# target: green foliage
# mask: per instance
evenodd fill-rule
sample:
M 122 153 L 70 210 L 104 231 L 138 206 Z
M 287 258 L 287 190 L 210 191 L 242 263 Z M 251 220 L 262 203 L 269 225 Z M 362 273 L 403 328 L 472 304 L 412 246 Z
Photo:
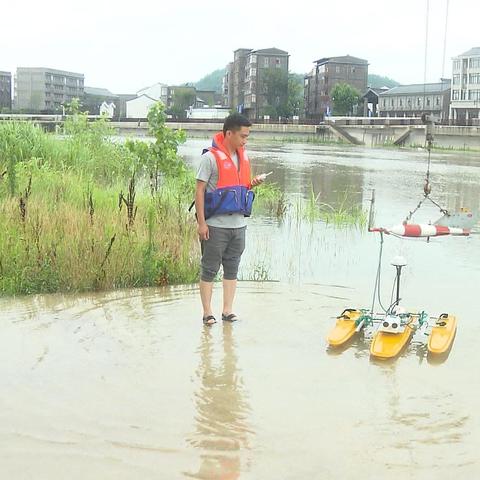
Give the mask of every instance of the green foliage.
M 260 115 L 269 115 L 273 119 L 280 117 L 290 118 L 295 115 L 300 116 L 304 110 L 304 95 L 303 74 L 287 73 L 285 71 L 275 68 L 268 68 L 263 74 L 263 83 L 265 94 L 266 105 L 259 111 Z
M 74 115 L 79 113 L 81 109 L 82 105 L 79 98 L 73 98 L 70 103 L 66 103 L 66 110 L 68 114 Z
M 193 85 L 199 90 L 213 90 L 218 93 L 222 93 L 222 82 L 226 72 L 224 68 L 213 71 L 207 75 Z
M 16 164 L 17 194 L 0 202 L 0 217 L 2 221 L 0 232 L 0 293 L 12 294 L 61 291 L 71 291 L 151 285 L 195 281 L 198 274 L 198 261 L 196 251 L 196 233 L 192 218 L 187 212 L 187 206 L 191 199 L 191 178 L 189 188 L 185 188 L 186 177 L 179 182 L 172 178 L 164 183 L 162 190 L 156 197 L 138 191 L 135 200 L 135 223 L 128 226 L 125 209 L 118 210 L 118 194 L 125 189 L 125 180 L 107 186 L 94 177 L 72 169 L 58 169 L 36 157 Z M 7 187 L 0 180 L 0 192 Z M 57 147 L 63 145 L 62 140 L 57 140 Z
M 12 196 L 17 192 L 17 165 L 33 158 L 37 158 L 42 162 L 54 163 L 59 161 L 60 156 L 54 151 L 52 137 L 49 137 L 39 128 L 30 123 L 24 122 L 2 122 L 0 125 L 0 176 L 8 183 L 8 193 Z
M 164 105 L 160 102 L 158 102 L 152 106 L 148 114 L 149 128 L 150 134 L 155 138 L 155 142 L 151 143 L 147 143 L 137 140 L 128 140 L 125 145 L 128 150 L 135 158 L 135 170 L 142 175 L 143 174 L 148 176 L 152 194 L 158 192 L 163 177 L 174 177 L 182 181 L 187 174 L 187 169 L 182 159 L 177 155 L 178 146 L 186 141 L 186 137 L 185 132 L 181 130 L 177 131 L 172 130 L 165 125 L 166 117 Z
M 358 103 L 360 99 L 360 92 L 356 89 L 348 84 L 344 83 L 339 83 L 332 89 L 331 96 L 333 101 L 334 107 L 333 111 L 334 115 L 350 115 L 353 113 L 353 109 Z
M 287 108 L 288 94 L 288 73 L 282 69 L 274 68 L 270 68 L 261 70 L 261 76 L 259 82 L 263 86 L 266 105 L 260 109 L 260 115 L 269 115 L 273 118 L 280 116 L 287 116 L 288 114 Z
M 381 88 L 385 86 L 391 88 L 400 85 L 400 83 L 388 77 L 374 74 L 368 74 L 368 86 L 374 88 Z
M 290 73 L 288 77 L 288 88 L 287 111 L 287 116 L 290 117 L 295 115 L 298 116 L 302 115 L 304 111 L 304 76 L 300 74 Z
M 112 139 L 109 123 L 103 118 L 93 122 L 79 111 L 79 104 L 73 102 L 64 126 L 65 137 L 58 138 L 27 122 L 0 122 L 0 217 L 2 224 L 0 231 L 0 292 L 9 294 L 84 290 L 194 282 L 198 277 L 197 237 L 193 216 L 186 212 L 193 195 L 194 175 L 177 155 L 178 145 L 185 140 L 184 132 L 174 132 L 166 127 L 163 105 L 153 106 L 149 116 L 151 132 L 155 139 L 154 143 L 134 142 L 132 149 Z M 145 178 L 152 170 L 159 180 L 152 192 L 143 187 Z
M 302 115 L 304 108 L 304 74 L 292 73 L 286 74 L 285 71 L 276 68 L 272 68 L 267 70 L 263 81 L 265 86 L 266 104 L 259 113 L 261 115 L 269 115 L 273 118 L 278 118 L 278 116 L 289 117 L 296 115 Z M 197 89 L 202 90 L 213 90 L 218 93 L 222 93 L 222 83 L 225 73 L 225 69 L 219 69 L 207 75 L 199 81 L 194 84 Z M 172 115 L 177 116 L 182 115 L 181 108 L 169 110 Z
M 196 97 L 195 90 L 191 87 L 177 87 L 179 86 L 175 87 L 174 86 L 173 103 L 168 112 L 174 119 L 179 120 L 183 120 L 187 118 L 187 109 L 195 104 Z

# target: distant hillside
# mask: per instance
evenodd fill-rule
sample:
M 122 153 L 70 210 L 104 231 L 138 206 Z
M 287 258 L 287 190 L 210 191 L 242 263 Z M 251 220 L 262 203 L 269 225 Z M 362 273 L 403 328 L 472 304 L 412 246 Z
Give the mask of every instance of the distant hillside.
M 304 82 L 305 74 L 295 73 L 291 72 L 293 73 L 290 73 L 290 77 L 293 78 L 299 83 L 303 86 Z
M 225 74 L 225 69 L 221 68 L 214 71 L 204 77 L 198 81 L 189 83 L 189 84 L 194 86 L 200 90 L 213 90 L 219 93 L 222 93 L 222 80 Z M 374 88 L 379 88 L 386 86 L 390 88 L 396 86 L 400 85 L 398 82 L 388 77 L 374 74 L 368 74 L 368 85 Z M 303 74 L 293 74 L 303 85 Z
M 380 88 L 385 86 L 391 88 L 400 85 L 400 83 L 388 77 L 374 74 L 368 74 L 368 86 L 374 88 Z
M 194 86 L 200 90 L 213 90 L 219 93 L 223 92 L 222 91 L 222 80 L 225 74 L 225 69 L 218 69 L 207 75 L 200 80 L 196 82 L 191 82 L 188 84 Z M 292 74 L 299 82 L 303 83 L 304 74 L 300 74 L 292 73 Z
M 222 93 L 222 80 L 225 74 L 225 69 L 223 68 L 214 71 L 193 84 L 198 90 L 213 90 L 218 93 Z

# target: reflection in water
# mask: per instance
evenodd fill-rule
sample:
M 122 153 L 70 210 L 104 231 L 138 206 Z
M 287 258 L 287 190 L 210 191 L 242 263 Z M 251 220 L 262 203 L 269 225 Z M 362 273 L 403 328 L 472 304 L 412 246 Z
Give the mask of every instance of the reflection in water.
M 241 378 L 238 371 L 232 325 L 224 323 L 223 327 L 222 344 L 223 348 L 220 355 L 216 355 L 214 339 L 211 328 L 203 329 L 199 350 L 200 362 L 196 375 L 200 383 L 195 395 L 196 415 L 196 432 L 188 442 L 200 451 L 201 464 L 197 473 L 186 473 L 188 477 L 211 480 L 218 479 L 227 480 L 240 478 L 241 466 L 240 450 L 249 448 L 248 443 L 251 432 L 248 427 L 247 416 L 250 410 Z
M 324 337 L 344 307 L 370 307 L 378 256 L 378 237 L 357 229 L 338 229 L 320 222 L 312 223 L 254 215 L 248 226 L 249 243 L 242 265 L 244 279 L 252 272 L 280 282 L 241 284 L 245 291 L 237 300 L 244 317 L 256 319 L 258 309 L 269 307 L 261 321 L 205 329 L 198 339 L 191 333 L 199 330 L 197 286 L 118 291 L 98 294 L 42 296 L 0 300 L 0 462 L 4 479 L 35 471 L 35 478 L 111 478 L 177 478 L 179 472 L 196 479 L 237 479 L 372 478 L 372 470 L 390 479 L 479 478 L 478 446 L 480 439 L 477 386 L 479 323 L 475 317 L 480 271 L 480 237 L 432 239 L 430 243 L 391 238 L 385 243 L 381 298 L 389 297 L 394 276 L 388 260 L 401 253 L 409 262 L 402 281 L 403 303 L 408 309 L 425 310 L 433 316 L 447 311 L 459 317 L 459 331 L 449 360 L 435 367 L 425 361 L 425 344 L 412 341 L 400 357 L 390 362 L 369 362 L 371 336 L 357 335 L 347 349 L 323 354 Z M 340 205 L 347 189 L 353 201 L 368 207 L 372 188 L 376 189 L 378 225 L 401 221 L 418 200 L 425 172 L 425 153 L 301 145 L 264 145 L 250 147 L 253 166 L 257 172 L 274 170 L 271 181 L 279 183 L 286 195 L 308 197 L 311 186 L 329 204 Z M 480 155 L 432 154 L 434 198 L 449 209 L 466 206 L 477 212 L 480 206 Z M 188 141 L 182 148 L 193 164 L 205 143 Z M 440 217 L 437 207 L 418 212 L 422 222 Z M 241 381 L 248 377 L 248 392 Z
M 388 402 L 386 405 L 384 425 L 382 427 L 385 439 L 384 448 L 388 455 L 389 459 L 386 464 L 388 469 L 417 466 L 421 457 L 424 466 L 433 470 L 438 470 L 438 461 L 429 457 L 429 448 L 433 445 L 437 446 L 436 452 L 437 456 L 441 455 L 441 451 L 447 452 L 456 444 L 463 444 L 466 430 L 469 420 L 469 416 L 464 414 L 454 400 L 453 395 L 446 392 L 440 396 L 419 385 L 417 391 L 403 388 L 399 378 L 397 365 L 393 362 L 380 366 L 386 389 Z M 446 454 L 442 460 L 453 467 L 460 466 L 458 457 Z M 393 430 L 395 435 L 390 435 Z

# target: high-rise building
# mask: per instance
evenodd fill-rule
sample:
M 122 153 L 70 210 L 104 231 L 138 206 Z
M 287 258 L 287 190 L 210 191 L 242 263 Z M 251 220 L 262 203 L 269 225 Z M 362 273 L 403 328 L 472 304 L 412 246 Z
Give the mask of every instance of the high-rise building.
M 224 88 L 224 93 L 228 99 L 228 106 L 233 109 L 242 113 L 252 120 L 257 119 L 274 111 L 281 105 L 286 103 L 288 95 L 288 80 L 289 58 L 288 52 L 275 48 L 269 48 L 259 50 L 239 49 L 234 52 L 234 61 L 227 66 L 226 73 L 223 84 Z
M 328 57 L 320 59 L 314 62 L 314 67 L 310 74 L 305 76 L 304 92 L 305 104 L 305 112 L 306 118 L 320 120 L 333 111 L 333 100 L 331 96 L 331 92 L 336 85 L 340 83 L 348 84 L 359 91 L 360 96 L 364 95 L 367 89 L 368 75 L 368 61 L 348 55 L 336 57 Z
M 458 56 L 453 58 L 451 99 L 450 108 L 450 118 L 454 123 L 467 124 L 473 119 L 480 119 L 480 47 L 476 47 Z

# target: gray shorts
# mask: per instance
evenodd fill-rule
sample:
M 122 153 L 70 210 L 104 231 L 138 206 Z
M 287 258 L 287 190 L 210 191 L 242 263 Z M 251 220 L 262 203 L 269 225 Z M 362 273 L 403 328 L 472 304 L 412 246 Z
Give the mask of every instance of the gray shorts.
M 209 239 L 201 241 L 201 249 L 202 253 L 201 266 L 201 278 L 203 281 L 212 282 L 218 272 L 221 264 L 223 266 L 223 278 L 227 280 L 236 280 L 241 256 L 245 248 L 245 241 L 246 227 L 236 228 L 222 228 L 209 226 Z

